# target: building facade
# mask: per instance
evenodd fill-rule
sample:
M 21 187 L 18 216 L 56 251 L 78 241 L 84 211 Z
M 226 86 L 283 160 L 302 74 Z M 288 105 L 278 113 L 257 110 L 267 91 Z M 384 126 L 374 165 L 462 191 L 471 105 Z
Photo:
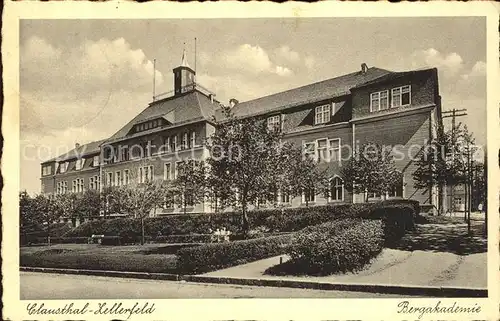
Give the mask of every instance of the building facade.
M 270 128 L 278 125 L 284 133 L 284 139 L 303 147 L 306 154 L 317 159 L 320 167 L 327 168 L 330 174 L 331 190 L 327 199 L 316 191 L 306 191 L 302 197 L 291 198 L 284 195 L 279 196 L 278 205 L 287 206 L 318 205 L 341 202 L 363 202 L 366 195 L 351 195 L 345 188 L 339 171 L 356 148 L 368 142 L 396 146 L 400 157 L 396 157 L 396 166 L 402 173 L 403 179 L 388 196 L 377 193 L 368 194 L 368 199 L 397 198 L 413 199 L 430 206 L 437 206 L 437 187 L 423 190 L 415 189 L 412 176 L 416 165 L 413 159 L 423 146 L 442 128 L 441 107 L 437 72 L 436 68 L 399 72 L 394 72 L 361 64 L 361 69 L 352 73 L 249 101 L 239 103 L 235 100 L 229 102 L 236 117 L 251 117 L 264 119 Z M 195 73 L 183 59 L 182 64 L 173 70 L 174 78 L 174 92 L 156 98 L 139 114 L 108 139 L 80 146 L 64 155 L 42 163 L 42 193 L 80 192 L 87 189 L 101 189 L 106 186 L 128 185 L 133 180 L 140 182 L 152 179 L 175 180 L 177 163 L 189 159 L 203 160 L 210 156 L 204 142 L 215 130 L 215 120 L 221 106 L 213 94 L 195 82 Z M 188 213 L 212 212 L 212 207 L 205 201 L 187 208 Z M 182 213 L 182 209 L 168 201 L 161 209 L 155 210 L 156 214 Z

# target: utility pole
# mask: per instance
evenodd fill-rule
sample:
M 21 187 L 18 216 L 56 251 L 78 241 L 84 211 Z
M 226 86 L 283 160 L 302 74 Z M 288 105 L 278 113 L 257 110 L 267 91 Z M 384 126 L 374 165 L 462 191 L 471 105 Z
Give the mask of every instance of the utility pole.
M 467 155 L 466 178 L 466 192 L 465 199 L 467 200 L 466 204 L 466 215 L 467 223 L 468 235 L 472 234 L 471 233 L 471 223 L 470 219 L 472 204 L 471 205 L 472 199 L 472 164 L 471 149 L 470 142 L 467 142 Z
M 452 144 L 455 144 L 455 139 L 456 117 L 467 116 L 466 109 L 457 109 L 453 108 L 452 110 L 442 112 L 442 118 L 451 118 L 452 124 Z M 453 214 L 455 207 L 454 192 L 455 186 L 453 181 L 453 185 L 451 187 L 451 210 Z M 464 189 L 465 191 L 465 187 L 464 185 Z
M 485 224 L 484 233 L 487 237 L 488 223 L 488 216 L 487 209 L 488 211 L 487 202 L 487 189 L 488 191 L 487 185 L 488 187 L 487 178 L 488 174 L 487 173 L 487 147 L 488 146 L 484 145 L 484 155 L 483 176 L 483 181 L 484 187 L 483 198 L 482 203 L 483 201 L 483 207 L 485 218 Z M 500 161 L 500 154 L 499 156 L 499 163 Z

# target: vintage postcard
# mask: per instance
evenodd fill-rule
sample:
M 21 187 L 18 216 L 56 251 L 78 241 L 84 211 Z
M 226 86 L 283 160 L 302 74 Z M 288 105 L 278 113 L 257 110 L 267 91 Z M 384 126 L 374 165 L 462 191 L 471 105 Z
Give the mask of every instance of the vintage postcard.
M 2 175 L 5 183 L 2 193 L 3 312 L 6 319 L 67 320 L 313 320 L 338 319 L 451 320 L 498 320 L 499 278 L 499 76 L 499 6 L 482 3 L 373 4 L 369 3 L 124 3 L 58 3 L 12 2 L 5 5 L 2 50 L 4 90 Z

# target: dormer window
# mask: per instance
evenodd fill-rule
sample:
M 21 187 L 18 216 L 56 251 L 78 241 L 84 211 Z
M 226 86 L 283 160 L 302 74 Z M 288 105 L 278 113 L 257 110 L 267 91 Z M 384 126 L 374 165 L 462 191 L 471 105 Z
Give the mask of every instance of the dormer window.
M 161 119 L 158 119 L 150 121 L 135 125 L 135 132 L 139 132 L 155 128 L 159 127 L 163 124 L 162 123 Z
M 394 108 L 403 106 L 410 105 L 411 101 L 411 90 L 409 85 L 405 85 L 407 86 L 398 87 L 391 90 L 392 100 L 391 107 Z
M 319 106 L 315 108 L 315 124 L 322 124 L 326 123 L 330 121 L 331 113 L 331 106 L 329 104 L 325 105 Z
M 388 90 L 383 90 L 385 91 L 382 91 L 371 93 L 370 98 L 370 112 L 374 112 L 382 110 L 388 109 Z
M 96 167 L 99 166 L 100 161 L 99 156 L 100 155 L 97 155 L 93 157 L 93 159 L 92 166 Z
M 51 175 L 52 169 L 53 168 L 49 165 L 45 166 L 42 166 L 42 176 L 44 176 Z
M 61 162 L 60 165 L 60 173 L 65 173 L 67 170 L 68 166 L 68 162 Z
M 280 115 L 277 115 L 267 118 L 267 126 L 268 130 L 279 130 L 281 127 L 281 119 Z
M 85 160 L 82 158 L 78 159 L 77 158 L 75 165 L 75 170 L 81 170 L 83 168 L 84 162 Z

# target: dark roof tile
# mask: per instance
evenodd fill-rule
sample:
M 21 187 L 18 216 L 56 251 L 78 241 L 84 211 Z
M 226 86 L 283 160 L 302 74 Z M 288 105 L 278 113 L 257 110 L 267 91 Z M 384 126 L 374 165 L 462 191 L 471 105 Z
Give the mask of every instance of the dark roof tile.
M 350 93 L 350 89 L 360 84 L 371 81 L 380 77 L 391 73 L 390 71 L 374 67 L 370 67 L 364 74 L 360 71 L 329 79 L 304 86 L 282 92 L 240 103 L 233 108 L 234 116 L 245 116 L 256 115 L 295 106 L 345 95 Z

